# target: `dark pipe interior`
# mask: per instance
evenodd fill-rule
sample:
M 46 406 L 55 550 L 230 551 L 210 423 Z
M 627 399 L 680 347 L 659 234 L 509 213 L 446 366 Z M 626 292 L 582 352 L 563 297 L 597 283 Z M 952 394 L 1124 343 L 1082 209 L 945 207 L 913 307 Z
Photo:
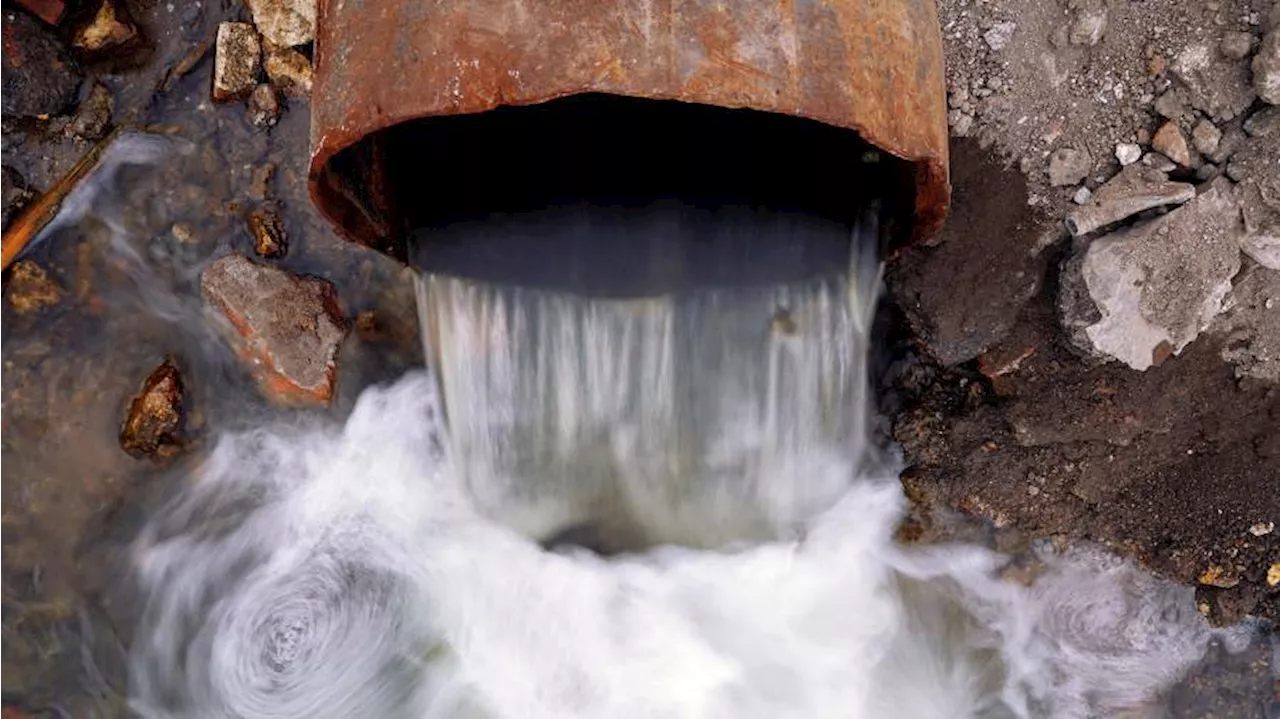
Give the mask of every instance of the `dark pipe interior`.
M 875 150 L 852 131 L 785 115 L 696 104 L 592 94 L 478 114 L 430 118 L 394 127 L 382 137 L 391 214 L 398 218 L 408 238 L 408 261 L 421 269 L 497 282 L 564 289 L 586 294 L 624 296 L 672 291 L 692 286 L 786 281 L 842 271 L 847 267 L 851 227 L 868 213 L 877 215 L 884 230 L 873 239 L 885 244 L 895 231 L 909 232 L 913 193 L 909 164 Z

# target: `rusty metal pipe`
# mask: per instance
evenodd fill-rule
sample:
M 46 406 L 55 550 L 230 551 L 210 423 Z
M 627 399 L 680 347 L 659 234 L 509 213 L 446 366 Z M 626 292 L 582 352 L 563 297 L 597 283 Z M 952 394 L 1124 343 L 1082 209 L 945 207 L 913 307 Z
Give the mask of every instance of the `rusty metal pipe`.
M 941 225 L 949 202 L 948 159 L 941 39 L 933 0 L 756 0 L 679 2 L 571 0 L 444 0 L 430 3 L 413 0 L 319 0 L 310 171 L 312 199 L 347 238 L 390 251 L 406 229 L 396 209 L 386 165 L 397 150 L 385 130 L 422 118 L 487 112 L 501 106 L 531 105 L 573 95 L 594 93 L 754 110 L 805 118 L 856 132 L 861 138 L 908 164 L 912 182 L 912 223 L 898 244 L 930 238 Z

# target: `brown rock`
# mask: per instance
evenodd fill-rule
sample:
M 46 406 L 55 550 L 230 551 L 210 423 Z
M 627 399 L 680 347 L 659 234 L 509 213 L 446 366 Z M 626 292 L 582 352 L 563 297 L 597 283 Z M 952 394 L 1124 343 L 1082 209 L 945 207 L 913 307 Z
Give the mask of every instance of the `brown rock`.
M 18 0 L 18 4 L 30 13 L 47 24 L 55 26 L 60 22 L 65 11 L 65 2 L 61 0 Z
M 216 39 L 213 97 L 217 102 L 239 99 L 251 93 L 256 86 L 261 62 L 261 49 L 257 32 L 250 23 L 223 22 L 219 26 Z
M 23 315 L 38 311 L 57 304 L 62 300 L 64 293 L 60 286 L 50 278 L 43 268 L 29 260 L 20 260 L 12 266 L 10 279 L 5 289 L 9 302 L 16 312 Z
M 279 99 L 272 85 L 264 83 L 258 85 L 250 95 L 247 107 L 247 115 L 250 123 L 259 128 L 273 127 L 279 119 L 281 111 Z
M 90 23 L 78 31 L 73 40 L 73 45 L 82 51 L 97 52 L 125 45 L 137 37 L 137 30 L 117 7 L 115 0 L 104 0 Z
M 248 0 L 248 5 L 252 13 L 254 23 L 265 39 L 279 46 L 294 47 L 309 43 L 314 39 L 316 16 L 316 0 Z
M 97 140 L 104 136 L 110 124 L 114 105 L 114 100 L 110 90 L 100 83 L 95 81 L 87 98 L 82 101 L 75 114 L 64 130 L 66 136 L 83 140 Z
M 346 330 L 332 284 L 318 278 L 295 276 L 278 269 L 254 263 L 244 256 L 232 254 L 215 261 L 201 276 L 201 286 L 207 305 L 228 321 L 224 326 L 226 339 L 253 374 L 265 396 L 281 405 L 307 405 L 326 404 L 332 399 L 336 377 L 336 354 Z
M 123 450 L 137 459 L 149 457 L 155 460 L 165 459 L 180 451 L 184 444 L 181 435 L 184 416 L 182 406 L 184 392 L 180 373 L 172 357 L 169 357 L 148 376 L 137 395 L 131 401 L 120 431 L 119 440 Z
M 267 42 L 264 46 L 264 66 L 271 83 L 287 95 L 301 97 L 309 96 L 313 82 L 313 69 L 309 59 L 297 50 Z
M 1182 134 L 1176 123 L 1168 121 L 1155 134 L 1152 141 L 1153 148 L 1166 156 L 1180 166 L 1187 167 L 1191 166 L 1191 158 L 1189 148 L 1186 139 Z
M 254 238 L 254 244 L 255 252 L 260 256 L 266 258 L 278 258 L 284 256 L 288 250 L 287 234 L 282 220 L 277 212 L 269 207 L 260 207 L 252 212 L 249 217 L 249 226 Z

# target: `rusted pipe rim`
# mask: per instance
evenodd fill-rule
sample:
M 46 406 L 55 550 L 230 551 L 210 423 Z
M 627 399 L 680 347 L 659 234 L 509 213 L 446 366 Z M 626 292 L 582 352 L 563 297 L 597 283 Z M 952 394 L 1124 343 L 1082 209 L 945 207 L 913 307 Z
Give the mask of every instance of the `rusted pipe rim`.
M 782 0 L 740 0 L 731 8 L 705 1 L 659 4 L 644 0 L 551 0 L 530 4 L 493 0 L 423 3 L 416 0 L 386 0 L 373 9 L 360 0 L 319 0 L 309 182 L 314 202 L 347 238 L 388 251 L 401 232 L 388 205 L 379 131 L 419 118 L 486 112 L 503 105 L 528 105 L 588 92 L 758 110 L 806 118 L 854 131 L 879 148 L 912 164 L 915 188 L 913 242 L 931 237 L 942 224 L 949 201 L 947 141 L 941 41 L 933 0 L 900 0 L 888 3 L 845 0 L 799 4 Z

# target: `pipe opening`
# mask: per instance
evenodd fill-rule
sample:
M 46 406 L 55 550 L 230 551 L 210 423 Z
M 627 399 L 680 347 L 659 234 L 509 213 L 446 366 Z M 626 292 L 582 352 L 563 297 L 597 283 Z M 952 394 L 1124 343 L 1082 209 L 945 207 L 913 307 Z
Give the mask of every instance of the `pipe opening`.
M 362 209 L 358 217 L 339 218 L 347 229 L 374 228 L 395 240 L 383 247 L 423 270 L 500 283 L 563 289 L 586 295 L 646 295 L 676 291 L 692 286 L 781 282 L 831 274 L 848 267 L 849 231 L 869 209 L 880 217 L 880 251 L 909 242 L 915 196 L 915 166 L 875 148 L 851 130 L 777 113 L 593 93 L 522 106 L 503 106 L 489 112 L 424 118 L 383 130 L 335 157 L 321 183 L 320 194 L 340 192 Z M 773 232 L 733 232 L 745 225 L 775 227 Z

